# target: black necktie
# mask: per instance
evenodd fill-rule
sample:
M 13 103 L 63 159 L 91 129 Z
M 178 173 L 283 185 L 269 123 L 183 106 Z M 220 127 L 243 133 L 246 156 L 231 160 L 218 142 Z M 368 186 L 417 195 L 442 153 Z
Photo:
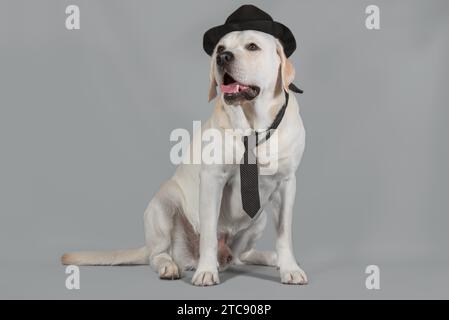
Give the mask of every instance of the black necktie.
M 258 171 L 257 158 L 252 150 L 260 144 L 258 143 L 267 141 L 270 137 L 273 130 L 277 129 L 285 113 L 288 102 L 289 96 L 287 92 L 285 92 L 285 103 L 279 111 L 270 127 L 268 129 L 264 140 L 259 141 L 257 132 L 253 135 L 243 137 L 243 141 L 245 149 L 242 161 L 240 165 L 241 192 L 242 206 L 245 212 L 252 218 L 259 212 L 261 206 L 260 201 L 258 181 Z
M 256 155 L 252 152 L 253 148 L 257 146 L 257 134 L 249 136 L 244 136 L 243 139 L 245 150 L 240 168 L 241 189 L 242 203 L 243 208 L 246 213 L 252 218 L 257 214 L 260 208 L 260 202 L 258 186 L 258 168 Z

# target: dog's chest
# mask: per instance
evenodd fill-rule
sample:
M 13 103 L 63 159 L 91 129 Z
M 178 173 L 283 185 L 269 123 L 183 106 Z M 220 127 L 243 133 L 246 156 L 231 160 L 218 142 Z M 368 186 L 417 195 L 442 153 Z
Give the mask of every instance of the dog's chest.
M 221 203 L 220 218 L 220 226 L 228 232 L 231 233 L 235 233 L 249 226 L 253 220 L 247 214 L 243 209 L 242 202 L 240 169 L 239 165 L 234 165 L 230 173 L 229 178 L 223 190 L 223 194 Z M 258 174 L 258 181 L 260 202 L 262 211 L 268 204 L 271 196 L 277 189 L 284 178 L 293 172 L 294 172 L 295 168 L 291 161 L 287 158 L 278 162 L 275 169 L 275 172 L 264 172 L 260 167 L 258 171 L 266 174 Z

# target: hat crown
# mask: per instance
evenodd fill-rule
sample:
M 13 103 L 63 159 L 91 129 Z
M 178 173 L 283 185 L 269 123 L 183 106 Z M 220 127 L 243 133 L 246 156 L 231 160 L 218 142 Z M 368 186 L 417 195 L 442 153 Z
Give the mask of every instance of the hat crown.
M 273 21 L 272 17 L 268 14 L 262 10 L 253 5 L 243 5 L 240 7 L 231 14 L 226 20 L 225 24 L 236 23 L 245 21 L 258 21 L 262 20 L 269 21 Z

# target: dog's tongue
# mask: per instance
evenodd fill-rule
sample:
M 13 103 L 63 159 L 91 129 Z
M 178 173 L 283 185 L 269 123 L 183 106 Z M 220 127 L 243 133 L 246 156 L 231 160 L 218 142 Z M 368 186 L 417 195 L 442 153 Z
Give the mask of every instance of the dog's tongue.
M 221 87 L 221 91 L 224 93 L 228 93 L 228 94 L 232 93 L 236 93 L 240 91 L 248 89 L 249 87 L 236 82 L 231 84 L 226 85 L 222 84 Z
M 239 84 L 236 82 L 231 84 L 226 85 L 222 84 L 221 87 L 221 91 L 224 93 L 237 93 L 239 90 Z

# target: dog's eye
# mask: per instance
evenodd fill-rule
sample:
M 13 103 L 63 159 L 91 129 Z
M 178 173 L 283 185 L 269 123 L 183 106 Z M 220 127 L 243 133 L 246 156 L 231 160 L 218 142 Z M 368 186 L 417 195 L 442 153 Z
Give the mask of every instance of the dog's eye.
M 218 52 L 216 53 L 220 53 L 224 51 L 225 49 L 226 48 L 222 45 L 220 45 L 218 46 L 216 51 Z
M 246 45 L 246 49 L 250 51 L 255 51 L 261 49 L 254 43 L 250 43 Z

